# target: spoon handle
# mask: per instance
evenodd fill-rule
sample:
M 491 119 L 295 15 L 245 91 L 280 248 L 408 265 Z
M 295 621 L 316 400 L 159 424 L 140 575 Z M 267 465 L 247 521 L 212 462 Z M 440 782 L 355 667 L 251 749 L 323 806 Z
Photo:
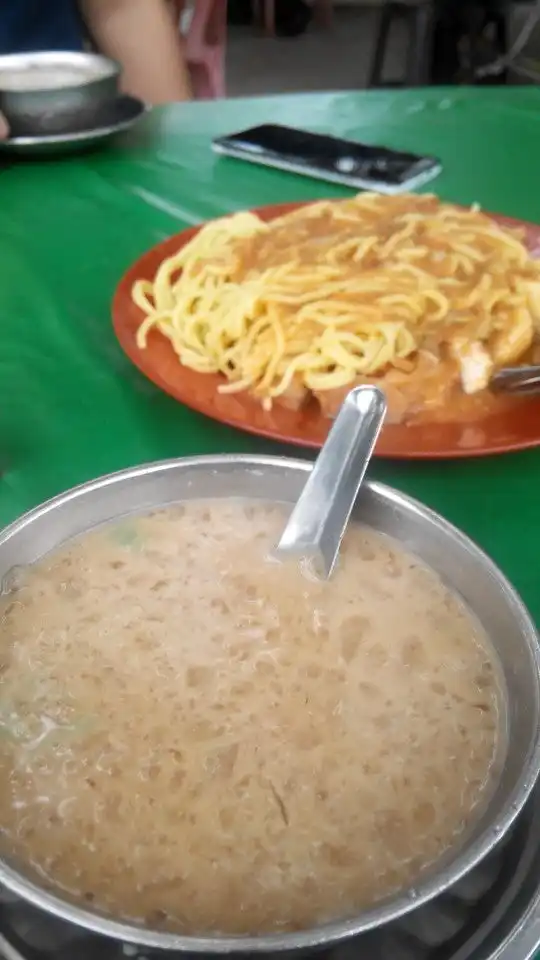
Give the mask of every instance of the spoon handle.
M 0 958 L 4 958 L 4 960 L 24 960 L 23 955 L 11 945 L 4 936 L 0 934 Z
M 325 579 L 331 575 L 351 512 L 363 479 L 386 413 L 386 401 L 383 393 L 378 388 L 366 385 L 352 389 L 342 405 L 328 437 L 288 521 L 277 548 L 276 556 L 293 554 L 313 561 L 317 575 Z

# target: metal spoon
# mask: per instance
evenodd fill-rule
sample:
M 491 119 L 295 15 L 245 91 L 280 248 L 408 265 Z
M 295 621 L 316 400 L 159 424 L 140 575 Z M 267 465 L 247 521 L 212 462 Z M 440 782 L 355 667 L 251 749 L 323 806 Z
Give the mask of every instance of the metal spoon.
M 280 559 L 288 555 L 294 555 L 311 561 L 315 574 L 325 580 L 331 575 L 350 515 L 386 414 L 386 401 L 383 392 L 375 387 L 366 385 L 352 389 L 343 403 L 303 490 L 291 514 L 274 555 Z
M 25 960 L 21 953 L 12 946 L 3 935 L 0 934 L 0 958 L 4 958 L 4 960 Z

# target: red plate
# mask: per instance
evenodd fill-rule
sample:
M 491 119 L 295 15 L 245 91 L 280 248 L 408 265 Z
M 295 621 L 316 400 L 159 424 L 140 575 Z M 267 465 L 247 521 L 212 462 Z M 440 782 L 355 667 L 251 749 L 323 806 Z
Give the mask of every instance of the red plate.
M 150 333 L 146 350 L 138 350 L 135 333 L 145 316 L 131 300 L 131 288 L 138 279 L 153 280 L 160 263 L 190 241 L 200 228 L 195 226 L 171 237 L 144 254 L 124 275 L 116 290 L 112 308 L 115 333 L 123 350 L 140 371 L 160 388 L 187 406 L 216 420 L 254 434 L 303 447 L 319 448 L 326 438 L 330 424 L 315 402 L 296 412 L 277 406 L 270 412 L 265 412 L 257 401 L 247 394 L 225 395 L 218 393 L 217 387 L 225 379 L 218 375 L 200 374 L 180 365 L 169 340 L 156 331 Z M 465 422 L 426 422 L 410 425 L 388 425 L 384 427 L 375 452 L 380 456 L 395 458 L 460 458 L 506 452 L 540 446 L 540 397 L 505 402 L 497 412 Z M 508 226 L 518 226 L 525 229 L 527 247 L 540 257 L 540 226 L 495 215 L 494 219 Z M 254 211 L 264 220 L 270 220 L 307 204 L 290 203 L 263 207 Z

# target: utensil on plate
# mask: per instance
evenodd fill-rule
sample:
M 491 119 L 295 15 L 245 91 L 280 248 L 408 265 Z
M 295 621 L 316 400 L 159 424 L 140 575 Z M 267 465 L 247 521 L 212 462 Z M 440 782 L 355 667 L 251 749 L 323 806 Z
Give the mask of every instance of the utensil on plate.
M 508 750 L 500 778 L 481 815 L 461 841 L 420 876 L 414 887 L 396 893 L 355 916 L 305 930 L 238 937 L 218 935 L 186 936 L 113 918 L 52 888 L 36 870 L 4 855 L 0 859 L 0 884 L 44 911 L 98 933 L 130 943 L 167 950 L 220 954 L 281 951 L 330 946 L 350 937 L 384 925 L 418 908 L 453 886 L 487 857 L 514 823 L 536 781 L 540 768 L 540 642 L 533 623 L 517 593 L 492 561 L 471 540 L 430 509 L 403 494 L 378 483 L 365 482 L 351 516 L 400 542 L 439 574 L 448 587 L 460 595 L 486 631 L 499 657 L 507 690 Z M 242 498 L 295 505 L 309 478 L 312 467 L 306 461 L 264 456 L 232 455 L 190 458 L 140 466 L 84 484 L 27 513 L 0 534 L 0 581 L 16 565 L 26 565 L 99 524 L 191 499 Z
M 384 395 L 380 389 L 372 386 L 361 386 L 352 390 L 345 399 L 299 499 L 291 514 L 276 550 L 276 556 L 296 555 L 312 563 L 314 572 L 324 580 L 331 576 L 345 530 L 385 417 L 387 407 Z
M 532 395 L 540 393 L 540 364 L 510 367 L 504 368 L 495 373 L 490 382 L 490 387 L 497 392 L 502 392 L 520 395 Z

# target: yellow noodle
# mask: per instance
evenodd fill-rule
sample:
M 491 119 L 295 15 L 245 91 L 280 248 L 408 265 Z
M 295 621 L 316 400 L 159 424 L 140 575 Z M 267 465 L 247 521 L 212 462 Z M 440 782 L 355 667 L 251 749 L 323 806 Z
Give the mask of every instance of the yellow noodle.
M 250 390 L 267 406 L 294 385 L 309 392 L 336 389 L 413 361 L 422 350 L 442 358 L 446 349 L 462 353 L 467 344 L 480 344 L 494 365 L 518 344 L 526 351 L 539 324 L 540 266 L 529 254 L 519 233 L 492 221 L 475 206 L 466 210 L 442 203 L 432 196 L 385 197 L 364 193 L 350 200 L 317 202 L 267 223 L 250 213 L 238 213 L 207 224 L 177 253 L 162 262 L 153 281 L 139 280 L 133 287 L 132 298 L 144 315 L 137 333 L 137 345 L 144 350 L 150 330 L 154 328 L 169 339 L 182 364 L 201 373 L 222 373 L 229 382 L 218 389 L 226 393 Z

